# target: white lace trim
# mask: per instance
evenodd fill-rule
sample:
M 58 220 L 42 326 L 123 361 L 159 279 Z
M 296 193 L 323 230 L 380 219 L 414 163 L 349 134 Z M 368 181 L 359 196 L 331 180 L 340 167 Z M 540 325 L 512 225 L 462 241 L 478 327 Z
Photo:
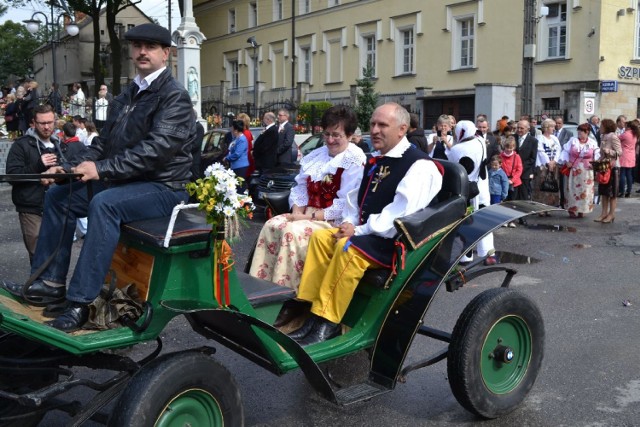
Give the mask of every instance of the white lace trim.
M 316 182 L 319 181 L 329 174 L 335 174 L 338 168 L 347 169 L 354 165 L 362 165 L 366 160 L 366 156 L 360 148 L 350 143 L 347 149 L 334 157 L 329 156 L 327 147 L 323 146 L 311 152 L 301 160 L 301 170 L 306 175 L 310 176 L 312 181 Z

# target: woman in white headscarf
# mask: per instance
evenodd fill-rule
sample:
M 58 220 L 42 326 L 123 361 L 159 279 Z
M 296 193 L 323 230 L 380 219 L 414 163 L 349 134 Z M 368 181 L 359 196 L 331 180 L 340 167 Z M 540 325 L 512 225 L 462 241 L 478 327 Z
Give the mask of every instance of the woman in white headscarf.
M 485 162 L 486 156 L 486 145 L 483 139 L 476 135 L 477 129 L 473 122 L 465 120 L 457 122 L 454 133 L 457 142 L 450 150 L 448 156 L 449 160 L 460 163 L 467 171 L 469 177 L 470 189 L 477 186 L 477 194 L 468 201 L 475 211 L 490 204 L 490 195 Z M 478 256 L 485 258 L 485 265 L 492 265 L 497 263 L 494 255 L 495 251 L 493 243 L 493 234 L 491 233 L 479 241 L 477 248 Z M 473 259 L 470 257 L 464 257 L 461 261 L 468 262 Z

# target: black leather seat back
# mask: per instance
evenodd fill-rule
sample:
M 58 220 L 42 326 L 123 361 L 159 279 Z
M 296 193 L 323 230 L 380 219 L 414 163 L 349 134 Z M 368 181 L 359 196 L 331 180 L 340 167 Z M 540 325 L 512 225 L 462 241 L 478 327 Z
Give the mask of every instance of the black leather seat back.
M 462 196 L 466 200 L 469 193 L 469 184 L 468 175 L 465 169 L 458 163 L 442 160 L 437 161 L 443 166 L 444 170 L 443 183 L 442 188 L 431 204 L 436 204 L 452 198 L 455 196 Z

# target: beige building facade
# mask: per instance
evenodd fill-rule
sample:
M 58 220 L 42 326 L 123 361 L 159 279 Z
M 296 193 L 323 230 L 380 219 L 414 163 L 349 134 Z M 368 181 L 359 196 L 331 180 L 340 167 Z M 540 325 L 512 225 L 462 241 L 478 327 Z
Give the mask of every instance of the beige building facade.
M 305 101 L 326 100 L 336 103 L 355 103 L 355 82 L 368 64 L 373 67 L 380 102 L 395 101 L 420 114 L 424 125 L 431 126 L 439 114 L 452 114 L 460 119 L 473 119 L 477 113 L 485 113 L 493 123 L 503 115 L 513 118 L 525 113 L 539 116 L 561 114 L 570 122 L 582 122 L 593 114 L 614 118 L 621 113 L 636 118 L 640 105 L 640 6 L 638 0 L 612 0 L 605 2 L 593 0 L 401 0 L 194 0 L 194 16 L 206 39 L 202 46 L 202 92 L 204 111 L 240 105 L 251 112 L 255 100 L 261 108 L 285 102 L 294 106 Z M 533 57 L 534 112 L 522 107 L 523 57 Z M 535 23 L 535 44 L 523 46 L 525 18 Z M 525 4 L 535 2 L 535 16 L 525 16 Z

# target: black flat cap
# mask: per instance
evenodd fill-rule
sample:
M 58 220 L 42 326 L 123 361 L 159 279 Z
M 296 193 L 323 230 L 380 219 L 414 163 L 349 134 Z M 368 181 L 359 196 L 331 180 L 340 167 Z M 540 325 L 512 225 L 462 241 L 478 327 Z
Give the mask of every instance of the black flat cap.
M 167 29 L 159 25 L 148 23 L 133 27 L 133 28 L 126 32 L 124 36 L 126 40 L 133 41 L 140 41 L 153 42 L 167 47 L 171 47 L 171 34 Z

